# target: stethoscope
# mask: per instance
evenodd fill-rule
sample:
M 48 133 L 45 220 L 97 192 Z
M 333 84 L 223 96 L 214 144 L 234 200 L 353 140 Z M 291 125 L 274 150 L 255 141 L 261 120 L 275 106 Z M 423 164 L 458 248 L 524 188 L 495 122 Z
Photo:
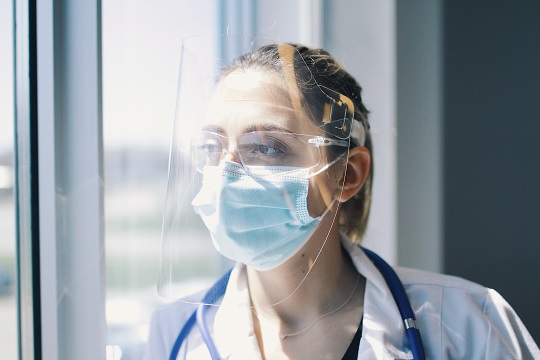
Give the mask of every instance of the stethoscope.
M 425 359 L 424 347 L 420 333 L 416 323 L 416 319 L 409 300 L 402 283 L 392 267 L 379 256 L 370 250 L 361 247 L 371 261 L 378 269 L 387 283 L 401 315 L 409 345 L 414 359 Z M 175 360 L 182 345 L 192 328 L 196 324 L 207 347 L 212 359 L 217 360 L 221 359 L 219 353 L 211 336 L 208 325 L 206 321 L 206 313 L 210 306 L 204 304 L 210 304 L 215 302 L 224 295 L 225 289 L 230 277 L 231 269 L 224 276 L 215 283 L 205 295 L 201 303 L 188 319 L 179 333 L 174 344 L 170 354 L 169 360 Z

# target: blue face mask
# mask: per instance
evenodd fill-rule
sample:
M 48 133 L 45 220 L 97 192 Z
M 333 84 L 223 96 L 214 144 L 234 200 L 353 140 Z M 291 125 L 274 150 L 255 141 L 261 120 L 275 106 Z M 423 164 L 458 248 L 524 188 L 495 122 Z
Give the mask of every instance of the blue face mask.
M 219 166 L 205 166 L 202 189 L 192 201 L 195 211 L 199 214 L 210 232 L 216 249 L 227 258 L 240 262 L 259 270 L 270 270 L 282 264 L 294 255 L 308 240 L 315 230 L 328 209 L 321 216 L 314 218 L 309 215 L 307 201 L 309 178 L 315 175 L 303 168 L 293 168 L 285 173 L 273 176 L 271 167 L 250 168 L 250 174 L 238 163 L 223 160 Z M 327 169 L 333 162 L 317 172 Z

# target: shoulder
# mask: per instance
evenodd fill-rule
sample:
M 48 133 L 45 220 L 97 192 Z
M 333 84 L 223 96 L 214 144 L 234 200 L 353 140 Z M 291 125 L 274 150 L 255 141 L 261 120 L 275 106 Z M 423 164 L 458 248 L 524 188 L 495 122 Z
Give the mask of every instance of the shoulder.
M 190 317 L 196 310 L 201 298 L 200 293 L 184 299 L 177 300 L 159 307 L 154 310 L 150 322 L 149 334 L 146 352 L 148 359 L 167 358 L 169 353 L 173 346 L 180 331 Z
M 401 267 L 396 267 L 395 270 L 399 277 L 405 287 L 419 287 L 430 288 L 430 287 L 441 290 L 463 292 L 475 296 L 484 297 L 489 291 L 489 289 L 477 283 L 455 276 L 436 273 L 409 268 Z
M 191 315 L 197 308 L 197 304 L 188 302 L 181 300 L 177 300 L 170 303 L 159 307 L 155 309 L 152 315 L 152 320 L 159 323 L 163 327 L 164 326 L 171 325 L 176 328 L 183 325 L 183 324 Z
M 431 353 L 447 358 L 497 358 L 512 359 L 533 358 L 540 355 L 538 348 L 517 314 L 501 295 L 494 290 L 459 277 L 440 274 L 405 268 L 395 268 L 402 281 L 416 315 L 427 347 Z

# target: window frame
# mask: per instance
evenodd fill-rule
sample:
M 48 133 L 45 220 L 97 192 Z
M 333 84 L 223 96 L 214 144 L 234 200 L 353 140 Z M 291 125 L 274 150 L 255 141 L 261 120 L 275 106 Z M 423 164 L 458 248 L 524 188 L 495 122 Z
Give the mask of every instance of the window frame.
M 105 359 L 106 345 L 104 242 L 103 229 L 103 171 L 101 61 L 101 1 L 97 0 L 73 3 L 44 0 L 40 2 L 17 0 L 15 4 L 15 67 L 16 189 L 17 247 L 20 359 Z

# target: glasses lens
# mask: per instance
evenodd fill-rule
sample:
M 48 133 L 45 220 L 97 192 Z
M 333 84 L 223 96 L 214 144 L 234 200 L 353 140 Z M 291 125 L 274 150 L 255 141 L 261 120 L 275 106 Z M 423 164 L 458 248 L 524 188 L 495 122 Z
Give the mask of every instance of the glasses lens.
M 281 168 L 286 171 L 296 167 L 307 168 L 315 166 L 320 162 L 320 149 L 307 141 L 313 137 L 312 135 L 293 134 L 285 132 L 263 131 L 253 131 L 235 137 L 236 149 L 235 153 L 248 171 L 252 167 L 264 167 Z M 228 138 L 216 133 L 203 131 L 192 141 L 192 149 L 193 159 L 196 169 L 201 172 L 205 166 L 217 166 L 225 153 L 224 147 L 231 143 Z
M 221 159 L 223 152 L 223 144 L 222 140 L 226 139 L 222 136 L 215 133 L 203 131 L 196 137 L 192 139 L 192 158 L 195 168 L 202 173 L 204 166 L 217 166 Z

